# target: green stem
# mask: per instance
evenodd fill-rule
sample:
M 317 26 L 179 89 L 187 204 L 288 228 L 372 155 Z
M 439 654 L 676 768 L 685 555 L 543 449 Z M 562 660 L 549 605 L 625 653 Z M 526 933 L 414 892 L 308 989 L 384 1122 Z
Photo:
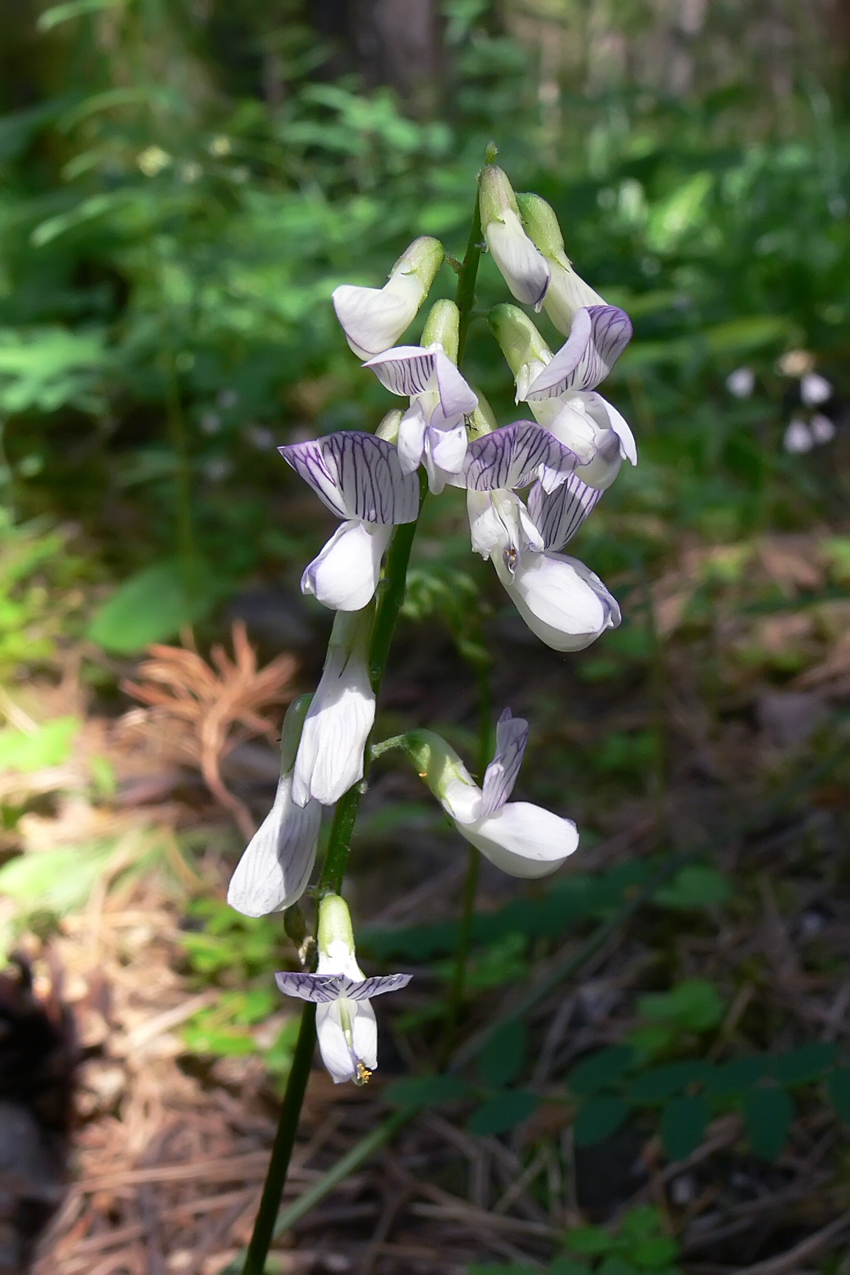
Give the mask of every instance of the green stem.
M 478 194 L 476 190 L 476 198 L 466 253 L 459 273 L 456 296 L 456 303 L 460 312 L 457 366 L 461 366 L 465 352 L 467 338 L 475 301 L 475 287 L 482 246 L 482 230 Z
M 261 1199 L 243 1269 L 243 1275 L 263 1275 L 285 1184 L 314 1052 L 316 1005 L 306 1002 L 302 1011 L 301 1023 L 272 1152 Z

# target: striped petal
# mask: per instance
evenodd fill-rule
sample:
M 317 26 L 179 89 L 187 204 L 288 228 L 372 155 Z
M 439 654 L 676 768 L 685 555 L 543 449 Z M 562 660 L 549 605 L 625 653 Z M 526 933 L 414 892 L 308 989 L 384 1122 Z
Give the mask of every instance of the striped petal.
M 474 440 L 468 447 L 466 475 L 468 489 L 479 491 L 528 486 L 543 468 L 553 476 L 553 485 L 564 479 L 555 476 L 572 472 L 577 462 L 577 455 L 558 440 L 546 429 L 534 422 L 520 421 Z
M 416 474 L 403 474 L 396 446 L 365 431 L 336 432 L 313 441 L 278 448 L 285 460 L 314 490 L 326 506 L 341 519 L 356 519 L 384 525 L 411 522 L 417 517 L 419 504 L 419 485 Z
M 280 990 L 287 995 L 318 1004 L 332 1002 L 344 994 L 340 989 L 341 978 L 336 975 L 321 975 L 304 972 L 291 972 L 285 971 L 275 973 L 275 980 Z
M 602 491 L 588 485 L 575 474 L 570 474 L 559 488 L 548 494 L 539 483 L 532 488 L 528 500 L 529 513 L 544 539 L 546 549 L 560 550 L 569 541 L 592 511 L 602 495 Z
M 249 917 L 258 917 L 281 911 L 291 906 L 301 897 L 307 885 L 315 862 L 321 818 L 321 806 L 316 802 L 309 802 L 301 808 L 291 800 L 291 776 L 287 774 L 280 778 L 272 808 L 244 852 L 235 870 L 228 889 L 227 901 L 235 910 Z
M 497 745 L 495 757 L 486 769 L 482 786 L 483 797 L 481 818 L 491 815 L 506 803 L 514 787 L 522 762 L 528 738 L 528 722 L 521 718 L 513 718 L 510 709 L 505 709 L 497 726 Z
M 412 980 L 413 974 L 396 973 L 388 976 L 373 976 L 353 985 L 345 994 L 351 999 L 361 1001 L 403 988 Z
M 526 396 L 527 400 L 553 398 L 569 390 L 592 390 L 606 377 L 631 338 L 632 324 L 627 314 L 616 306 L 592 306 L 583 308 L 576 313 L 568 340 L 529 386 Z

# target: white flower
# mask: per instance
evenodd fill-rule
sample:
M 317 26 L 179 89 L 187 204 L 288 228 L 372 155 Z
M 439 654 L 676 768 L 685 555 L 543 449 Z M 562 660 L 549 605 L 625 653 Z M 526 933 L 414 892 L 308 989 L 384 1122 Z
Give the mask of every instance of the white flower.
M 801 454 L 810 451 L 814 445 L 814 440 L 809 426 L 804 420 L 794 419 L 786 429 L 783 439 L 783 447 L 789 454 Z
M 393 525 L 414 521 L 419 510 L 419 485 L 415 475 L 402 472 L 396 446 L 367 432 L 338 432 L 313 441 L 280 447 L 284 459 L 311 485 L 325 505 L 345 521 L 303 573 L 301 585 L 303 593 L 315 595 L 322 604 L 339 611 L 360 611 L 374 595 L 379 580 L 382 557 L 390 538 Z
M 281 771 L 273 806 L 241 857 L 229 885 L 227 900 L 230 906 L 244 915 L 257 917 L 285 910 L 299 899 L 307 886 L 315 861 L 321 818 L 321 805 L 312 799 L 302 806 L 294 804 L 291 796 L 292 778 L 291 773 L 296 751 L 311 696 L 301 696 L 288 709 L 283 726 L 281 746 Z
M 604 490 L 614 481 L 624 458 L 636 465 L 637 452 L 631 429 L 616 408 L 596 392 L 596 386 L 605 378 L 631 337 L 631 324 L 626 313 L 614 306 L 588 306 L 577 310 L 569 338 L 554 357 L 529 318 L 514 306 L 500 305 L 491 312 L 490 322 L 516 379 L 517 401 L 526 400 L 536 420 L 576 455 L 576 473 L 586 484 Z
M 529 510 L 513 492 L 505 490 L 479 491 L 470 486 L 467 497 L 473 550 L 492 560 L 500 581 L 528 627 L 550 647 L 560 651 L 580 650 L 591 644 L 605 629 L 618 626 L 621 616 L 618 604 L 598 577 L 580 561 L 557 552 L 569 540 L 594 507 L 602 494 L 570 474 L 561 485 L 548 493 L 541 482 L 532 489 Z M 502 431 L 478 441 L 494 438 Z
M 752 395 L 755 385 L 755 373 L 748 367 L 743 366 L 733 371 L 726 379 L 725 384 L 730 393 L 737 398 L 745 399 Z
M 367 666 L 366 653 L 371 623 L 371 608 L 360 612 L 339 612 L 334 623 L 322 676 L 306 717 L 295 761 L 292 779 L 292 799 L 297 806 L 306 806 L 311 799 L 325 805 L 333 804 L 362 777 L 365 746 L 374 721 L 376 701 Z
M 528 723 L 505 710 L 498 724 L 496 754 L 485 773 L 482 788 L 476 785 L 460 758 L 439 736 L 429 731 L 413 731 L 406 738 L 405 747 L 417 768 L 454 822 L 459 832 L 500 869 L 515 877 L 536 878 L 552 873 L 576 850 L 579 840 L 575 824 L 531 803 L 508 803 L 520 768 L 528 737 Z
M 553 325 L 562 334 L 567 335 L 578 310 L 585 307 L 605 305 L 604 299 L 575 272 L 565 252 L 563 239 L 554 210 L 540 196 L 533 194 L 517 194 L 517 201 L 527 234 L 546 259 L 552 276 L 542 304 Z
M 514 297 L 522 302 L 533 306 L 539 311 L 544 302 L 550 280 L 550 265 L 523 229 L 515 194 L 504 172 L 495 165 L 488 165 L 481 174 L 479 201 L 482 228 L 488 248 Z
M 478 399 L 458 370 L 442 342 L 435 341 L 425 346 L 399 346 L 375 357 L 365 364 L 392 393 L 410 397 L 410 405 L 399 423 L 397 441 L 401 470 L 410 475 L 424 458 L 431 491 L 436 493 L 463 468 L 467 445 L 466 417 L 477 407 Z M 453 303 L 437 303 L 454 308 Z
M 816 444 L 821 445 L 828 443 L 835 437 L 836 431 L 836 427 L 833 421 L 828 417 L 821 413 L 815 413 L 812 417 L 810 423 L 810 427 L 813 440 Z
M 801 378 L 800 391 L 802 403 L 808 407 L 818 406 L 830 399 L 834 391 L 831 383 L 825 377 L 813 372 L 809 372 Z
M 281 972 L 275 975 L 278 986 L 283 993 L 317 1004 L 316 1027 L 319 1046 L 323 1061 L 334 1082 L 339 1083 L 351 1080 L 358 1084 L 366 1083 L 377 1066 L 377 1022 L 369 998 L 403 988 L 411 980 L 412 975 L 398 974 L 366 979 L 357 963 L 352 929 L 347 907 L 338 895 L 326 895 L 320 904 L 318 942 L 319 959 L 317 973 Z
M 436 239 L 424 235 L 413 242 L 394 266 L 387 283 L 380 289 L 341 284 L 334 292 L 332 298 L 337 317 L 344 331 L 350 348 L 363 360 L 392 347 L 415 317 L 444 258 L 444 249 Z

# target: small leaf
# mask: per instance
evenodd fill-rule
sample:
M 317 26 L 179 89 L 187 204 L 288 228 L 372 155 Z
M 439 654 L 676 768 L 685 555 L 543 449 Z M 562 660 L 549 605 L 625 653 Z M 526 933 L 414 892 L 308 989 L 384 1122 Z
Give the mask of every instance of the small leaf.
M 706 1099 L 700 1096 L 687 1096 L 673 1099 L 663 1111 L 660 1127 L 661 1137 L 665 1152 L 672 1161 L 686 1158 L 700 1145 L 711 1114 L 711 1108 Z
M 636 1207 L 628 1211 L 621 1224 L 619 1233 L 621 1239 L 641 1240 L 658 1234 L 661 1230 L 663 1220 L 661 1212 L 656 1206 L 650 1205 Z
M 469 1131 L 480 1136 L 490 1136 L 508 1131 L 527 1120 L 539 1106 L 540 1101 L 537 1096 L 521 1090 L 505 1090 L 486 1101 L 472 1114 L 466 1126 Z
M 637 1268 L 631 1263 L 617 1254 L 611 1254 L 603 1260 L 598 1269 L 597 1275 L 637 1275 Z
M 32 733 L 27 733 L 12 727 L 0 728 L 0 770 L 5 770 L 28 773 L 61 765 L 70 755 L 75 737 L 82 725 L 81 721 L 74 717 L 67 716 L 54 719 L 41 725 Z
M 827 1088 L 830 1100 L 837 1113 L 842 1120 L 850 1122 L 850 1068 L 842 1067 L 835 1070 L 829 1077 L 827 1081 Z
M 619 1097 L 604 1095 L 589 1098 L 578 1111 L 573 1126 L 574 1138 L 577 1146 L 587 1146 L 600 1142 L 616 1131 L 627 1117 L 630 1109 L 629 1104 Z
M 683 1028 L 696 1031 L 706 1030 L 717 1025 L 723 1017 L 724 1005 L 713 984 L 705 979 L 696 978 L 683 981 L 666 993 L 645 995 L 638 1000 L 638 1011 L 642 1016 L 651 1020 L 673 1023 Z
M 130 654 L 141 650 L 148 645 L 174 636 L 184 624 L 195 622 L 210 611 L 220 591 L 221 581 L 216 581 L 208 570 L 201 567 L 189 570 L 179 562 L 170 561 L 148 568 L 125 581 L 97 613 L 89 629 L 90 638 L 108 651 L 118 654 Z
M 740 1095 L 757 1083 L 760 1079 L 770 1076 L 772 1071 L 772 1059 L 762 1054 L 752 1054 L 723 1063 L 706 1070 L 704 1085 L 704 1093 L 710 1097 L 725 1098 Z
M 569 1088 L 573 1093 L 584 1096 L 591 1096 L 612 1085 L 616 1085 L 630 1068 L 634 1066 L 637 1060 L 634 1050 L 629 1045 L 604 1048 L 585 1057 L 571 1072 L 568 1081 Z
M 685 1089 L 687 1085 L 704 1078 L 708 1065 L 700 1060 L 688 1060 L 649 1067 L 631 1081 L 628 1090 L 628 1096 L 631 1101 L 637 1103 L 647 1103 L 662 1102 Z
M 661 906 L 682 910 L 707 908 L 725 903 L 731 895 L 731 887 L 727 879 L 716 869 L 710 866 L 693 865 L 682 868 L 669 884 L 658 889 L 653 896 L 653 901 Z
M 669 1265 L 678 1255 L 679 1247 L 675 1240 L 667 1236 L 659 1235 L 640 1240 L 633 1248 L 630 1254 L 636 1264 L 644 1269 L 655 1270 Z
M 601 1227 L 591 1225 L 584 1227 L 578 1228 L 568 1233 L 565 1239 L 566 1246 L 576 1252 L 593 1256 L 608 1253 L 617 1245 L 616 1239 Z
M 809 1083 L 819 1078 L 835 1061 L 839 1052 L 837 1044 L 820 1041 L 812 1041 L 773 1059 L 772 1071 L 775 1078 L 782 1086 L 794 1086 Z
M 554 1259 L 548 1269 L 547 1275 L 590 1275 L 590 1268 L 584 1263 L 571 1258 L 562 1256 Z
M 743 1111 L 747 1135 L 753 1151 L 764 1160 L 774 1160 L 783 1149 L 794 1114 L 794 1107 L 791 1099 L 785 1090 L 774 1087 L 758 1087 L 744 1095 Z
M 478 1058 L 478 1071 L 483 1085 L 494 1088 L 501 1088 L 515 1080 L 522 1068 L 526 1055 L 528 1035 L 524 1022 L 518 1019 L 505 1023 L 492 1034 Z
M 470 1086 L 459 1077 L 448 1075 L 437 1075 L 433 1076 L 413 1077 L 390 1083 L 383 1091 L 383 1097 L 394 1106 L 414 1108 L 439 1105 L 443 1103 L 455 1101 L 470 1096 Z

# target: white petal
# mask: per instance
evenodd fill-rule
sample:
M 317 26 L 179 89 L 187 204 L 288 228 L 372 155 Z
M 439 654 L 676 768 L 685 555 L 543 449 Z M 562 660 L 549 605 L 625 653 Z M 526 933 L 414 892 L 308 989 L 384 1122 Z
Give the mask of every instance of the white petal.
M 413 320 L 425 295 L 425 288 L 415 274 L 400 273 L 381 289 L 344 285 L 339 286 L 333 293 L 332 298 L 337 317 L 353 352 L 365 360 L 393 346 Z
M 391 442 L 368 433 L 359 431 L 341 431 L 307 442 L 278 448 L 284 458 L 315 491 L 327 506 L 340 518 L 357 519 L 384 525 L 411 522 L 417 517 L 419 508 L 419 484 L 415 475 L 402 473 L 397 449 Z
M 619 473 L 623 460 L 619 438 L 613 429 L 598 431 L 596 453 L 589 463 L 577 467 L 574 476 L 589 488 L 596 489 L 600 494 L 611 486 Z
M 550 259 L 551 271 L 551 279 L 544 301 L 544 309 L 556 329 L 565 335 L 569 334 L 574 317 L 579 309 L 597 305 L 606 305 L 604 299 L 579 277 L 570 264 L 564 266 Z
M 474 782 L 462 763 L 456 767 L 456 773 L 446 779 L 439 794 L 439 798 L 444 808 L 451 818 L 461 824 L 472 823 L 481 817 L 483 803 L 482 791 Z
M 537 422 L 551 432 L 558 441 L 575 453 L 579 463 L 587 464 L 596 453 L 596 439 L 599 431 L 596 423 L 588 416 L 581 395 L 569 395 L 562 398 L 529 402 L 529 407 Z
M 358 1061 L 370 1070 L 377 1068 L 377 1026 L 374 1012 L 369 1001 L 337 1000 L 327 1004 L 317 1006 L 316 1027 L 319 1046 L 323 1062 L 335 1083 L 342 1083 L 356 1078 Z M 343 1015 L 347 1018 L 351 1032 L 351 1044 L 347 1041 L 342 1021 Z
M 438 429 L 431 425 L 427 431 L 427 447 L 434 464 L 451 473 L 458 474 L 463 467 L 467 451 L 467 434 L 465 424 L 462 422 L 451 429 Z
M 351 520 L 343 523 L 314 560 L 306 568 L 301 581 L 302 592 L 314 596 L 324 605 L 334 610 L 357 611 L 366 606 L 374 594 L 379 580 L 382 557 L 392 533 L 393 527 Z
M 836 431 L 836 427 L 833 421 L 828 417 L 822 413 L 817 413 L 812 416 L 810 423 L 811 432 L 814 442 L 820 445 L 828 443 L 835 437 Z
M 592 306 L 578 311 L 573 322 L 569 338 L 528 388 L 526 399 L 543 399 L 557 397 L 568 390 L 592 390 L 606 377 L 631 338 L 632 326 L 628 315 L 616 306 Z
M 789 425 L 784 433 L 783 442 L 784 449 L 790 454 L 799 454 L 811 451 L 815 443 L 807 422 L 799 419 L 794 419 Z
M 543 538 L 521 500 L 512 492 L 498 490 L 481 493 L 470 488 L 467 494 L 467 503 L 473 550 L 483 557 L 489 557 L 496 553 L 501 555 L 507 550 L 513 550 L 517 556 L 528 550 L 539 552 L 544 548 Z
M 475 410 L 478 404 L 478 399 L 452 361 L 439 346 L 434 349 L 435 361 L 435 372 L 439 393 L 439 410 L 432 414 L 430 423 L 437 425 L 454 425 L 461 419 Z
M 521 718 L 513 718 L 508 708 L 502 715 L 497 726 L 497 747 L 493 761 L 487 766 L 482 785 L 483 802 L 481 812 L 483 816 L 491 815 L 506 803 L 514 787 L 522 762 L 528 739 L 528 722 Z
M 352 1023 L 354 1043 L 354 1051 L 357 1057 L 370 1071 L 374 1071 L 378 1066 L 377 1053 L 377 1026 L 375 1012 L 369 1000 L 352 1002 L 355 1006 L 355 1011 L 352 1017 Z
M 375 698 L 364 659 L 356 654 L 343 661 L 338 653 L 332 653 L 313 699 L 305 721 L 293 771 L 292 796 L 297 804 L 304 805 L 311 797 L 325 805 L 333 804 L 362 777 L 364 749 L 375 717 Z
M 484 227 L 484 234 L 489 249 L 513 296 L 519 301 L 533 306 L 539 310 L 549 285 L 550 275 L 549 264 L 525 233 L 518 214 L 509 208 L 501 210 L 500 217 Z
M 636 442 L 632 430 L 620 412 L 608 401 L 595 391 L 586 396 L 588 404 L 588 410 L 602 423 L 600 412 L 604 414 L 605 423 L 613 429 L 619 439 L 621 455 L 634 466 L 638 463 Z
M 519 802 L 505 804 L 495 813 L 487 816 L 470 825 L 457 825 L 460 832 L 495 865 L 512 876 L 523 878 L 537 878 L 555 871 L 577 848 L 579 837 L 574 823 L 536 805 Z
M 523 555 L 512 574 L 502 558 L 494 555 L 493 559 L 499 578 L 529 628 L 549 646 L 558 651 L 583 650 L 607 628 L 616 626 L 621 619 L 618 604 L 595 574 L 578 560 L 549 552 Z
M 414 399 L 399 423 L 397 444 L 400 466 L 405 474 L 415 472 L 422 459 L 426 424 L 424 412 L 418 399 Z
M 280 778 L 272 808 L 244 852 L 235 870 L 228 889 L 227 901 L 234 909 L 247 916 L 258 917 L 286 909 L 300 898 L 308 882 L 315 862 L 317 842 L 321 820 L 321 806 L 311 801 L 301 808 L 291 800 L 291 776 L 285 775 Z

